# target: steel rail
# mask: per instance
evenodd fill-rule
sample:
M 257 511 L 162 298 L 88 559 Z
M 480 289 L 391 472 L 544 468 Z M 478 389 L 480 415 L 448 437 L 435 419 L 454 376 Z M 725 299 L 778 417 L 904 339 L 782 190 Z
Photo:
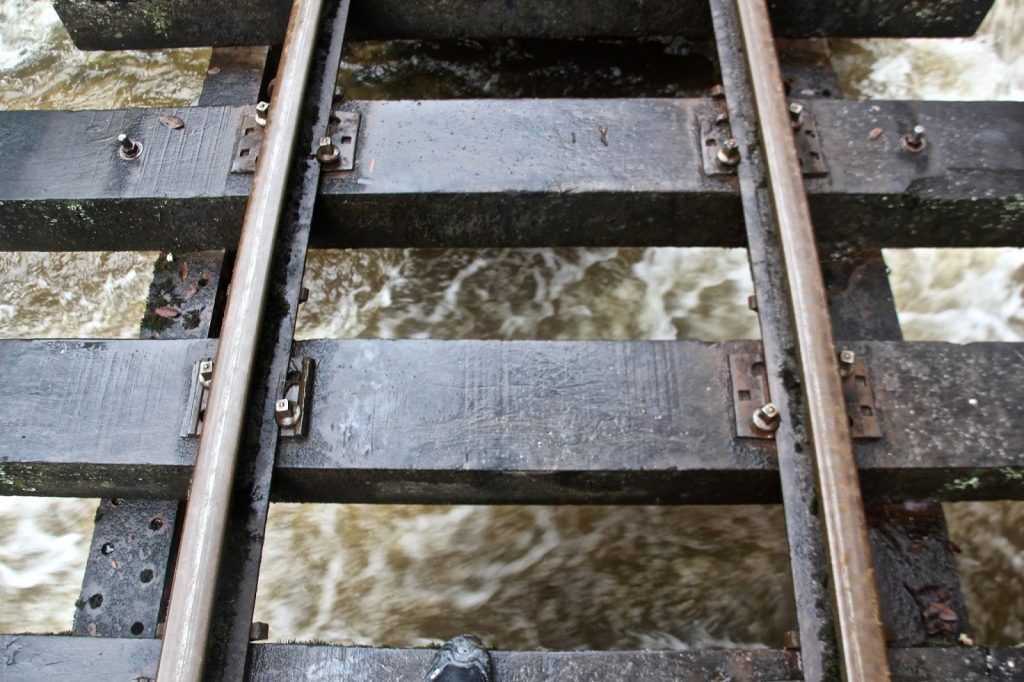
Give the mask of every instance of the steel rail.
M 215 361 L 215 369 L 184 520 L 178 559 L 175 568 L 158 671 L 160 682 L 199 681 L 203 674 L 235 471 L 239 453 L 264 306 L 270 284 L 271 263 L 286 192 L 308 73 L 313 59 L 322 0 L 294 0 L 276 80 L 277 88 L 245 214 L 232 280 L 232 294 L 227 304 Z
M 736 0 L 740 25 L 761 133 L 760 137 L 780 243 L 792 319 L 821 516 L 823 520 L 843 675 L 848 680 L 888 680 L 889 670 L 865 515 L 841 384 L 826 295 L 809 208 L 795 148 L 779 62 L 765 0 Z

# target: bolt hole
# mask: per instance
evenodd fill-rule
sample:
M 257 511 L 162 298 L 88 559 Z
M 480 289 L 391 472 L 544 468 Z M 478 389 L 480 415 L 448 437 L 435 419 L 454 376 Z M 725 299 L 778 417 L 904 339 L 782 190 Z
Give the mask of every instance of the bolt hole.
M 249 149 L 242 149 L 240 152 L 239 156 L 243 158 L 247 157 L 251 154 Z
M 114 547 L 113 543 L 108 542 L 103 544 L 100 551 L 104 555 L 109 555 L 113 553 Z
M 821 91 L 822 96 L 826 97 L 830 97 L 832 96 L 832 92 L 830 89 L 826 88 Z
M 244 134 L 246 135 L 250 135 L 254 132 L 254 128 L 250 127 L 246 127 L 244 130 Z
M 810 153 L 810 157 L 815 160 L 819 159 L 820 155 L 816 152 L 812 151 Z
M 197 283 L 200 288 L 207 286 L 209 280 L 205 279 L 199 279 Z
M 741 401 L 751 401 L 751 395 L 750 391 L 745 390 L 741 390 L 738 392 L 738 396 Z
M 131 626 L 130 630 L 132 634 L 137 636 L 142 634 L 144 630 L 144 626 L 141 622 L 135 621 Z
M 814 131 L 809 129 L 805 129 L 805 135 L 811 138 L 813 138 L 816 136 Z
M 110 503 L 114 506 L 120 506 L 124 501 L 123 499 L 119 498 L 113 498 Z
M 867 382 L 866 377 L 863 375 L 856 375 L 855 377 L 855 381 L 858 385 L 862 386 L 866 386 Z
M 147 583 L 151 582 L 154 576 L 154 573 L 152 569 L 144 569 L 139 576 L 141 583 Z
M 870 406 L 866 405 L 861 405 L 860 408 L 861 414 L 868 417 L 873 416 L 873 410 Z
M 352 142 L 352 137 L 350 136 L 342 136 L 341 140 L 341 144 L 346 145 L 351 144 Z
M 153 531 L 159 530 L 163 527 L 164 523 L 161 517 L 154 517 L 151 521 L 149 525 L 150 529 L 155 530 Z
M 853 418 L 848 416 L 848 420 L 849 426 L 853 427 L 854 425 L 854 420 Z
M 710 147 L 714 147 L 715 146 L 717 142 L 715 138 L 707 138 L 706 141 L 706 146 Z
M 97 609 L 101 607 L 103 602 L 103 594 L 97 593 L 88 598 L 88 604 L 91 609 Z

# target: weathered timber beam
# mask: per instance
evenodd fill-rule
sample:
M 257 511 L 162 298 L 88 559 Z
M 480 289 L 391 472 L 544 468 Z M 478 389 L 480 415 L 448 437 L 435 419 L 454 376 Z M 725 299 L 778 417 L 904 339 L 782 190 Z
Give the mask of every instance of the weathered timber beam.
M 737 679 L 757 681 L 801 679 L 794 652 L 770 649 L 690 651 L 498 651 L 493 654 L 496 676 L 503 682 L 538 682 L 555 679 L 570 682 L 596 682 L 611 679 L 627 679 L 637 682 L 701 682 L 714 679 Z M 78 638 L 50 635 L 0 635 L 0 650 L 6 657 L 3 679 L 7 682 L 74 679 L 83 682 L 154 679 L 160 640 L 147 639 Z M 303 672 L 341 682 L 375 680 L 394 682 L 420 682 L 437 651 L 433 649 L 396 649 L 303 644 L 251 643 L 246 679 L 252 682 L 292 681 Z M 961 682 L 1015 681 L 1024 667 L 1024 649 L 978 647 L 889 649 L 889 658 L 894 680 L 913 682 L 929 680 L 957 680 Z
M 156 627 L 161 618 L 178 538 L 178 523 L 182 505 L 180 500 L 125 499 L 118 497 L 101 500 L 96 514 L 80 597 L 77 601 L 72 631 L 74 635 L 117 637 L 156 637 Z M 205 339 L 216 332 L 224 302 L 227 277 L 221 277 L 224 252 L 202 252 L 186 254 L 161 254 L 157 257 L 139 335 L 139 339 Z
M 513 5 L 495 0 L 431 0 L 423 3 L 406 0 L 361 0 L 352 4 L 354 32 L 365 37 L 446 39 L 528 37 L 632 37 L 654 35 L 674 35 L 702 41 L 713 37 L 706 3 L 695 0 L 680 2 L 658 2 L 602 0 L 522 0 Z M 143 0 L 131 3 L 99 2 L 92 0 L 54 0 L 54 6 L 79 49 L 146 49 L 174 47 L 279 44 L 283 39 L 289 4 L 286 0 Z M 993 0 L 961 0 L 943 3 L 937 10 L 921 3 L 890 0 L 868 3 L 851 0 L 779 0 L 772 3 L 772 19 L 780 37 L 831 36 L 947 37 L 972 35 L 991 6 Z
M 274 481 L 276 499 L 296 501 L 450 503 L 751 503 L 779 501 L 778 478 L 771 441 L 735 437 L 728 354 L 758 352 L 756 342 L 547 342 L 322 340 L 296 343 L 296 356 L 315 358 L 317 369 L 309 437 L 282 441 Z M 179 436 L 195 361 L 212 355 L 214 341 L 0 341 L 0 389 L 12 399 L 0 403 L 0 494 L 161 498 L 184 497 L 197 442 Z M 1017 378 L 1024 367 L 1024 348 L 1019 344 L 971 344 L 860 342 L 846 344 L 868 363 L 882 439 L 857 441 L 856 452 L 864 489 L 873 499 L 1021 499 L 1024 495 L 1024 407 Z
M 701 127 L 714 113 L 707 100 L 470 100 L 349 102 L 344 107 L 362 114 L 354 171 L 325 177 L 317 204 L 313 240 L 315 247 L 662 246 L 743 246 L 745 241 L 735 179 L 702 172 Z M 0 250 L 196 250 L 235 247 L 251 177 L 230 173 L 245 107 L 206 107 L 177 109 L 92 112 L 0 112 L 0 227 Z M 817 233 L 822 243 L 861 247 L 1024 246 L 1024 103 L 881 102 L 814 100 L 808 103 L 829 175 L 806 179 Z M 143 143 L 143 155 L 130 162 L 118 157 L 114 138 L 122 131 Z M 900 137 L 919 123 L 926 127 L 927 148 L 916 154 L 901 148 Z M 186 125 L 178 130 L 161 125 L 159 115 L 179 116 Z

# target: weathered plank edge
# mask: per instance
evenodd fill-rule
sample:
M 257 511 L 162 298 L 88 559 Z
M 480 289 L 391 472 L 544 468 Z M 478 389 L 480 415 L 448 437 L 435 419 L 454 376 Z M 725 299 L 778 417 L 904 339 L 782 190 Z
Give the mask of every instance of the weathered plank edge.
M 702 682 L 720 673 L 752 680 L 800 679 L 795 652 L 775 649 L 690 651 L 497 651 L 493 654 L 499 679 L 521 682 L 550 679 L 555 672 L 575 682 L 607 680 L 628 671 L 628 678 L 640 682 L 671 680 Z M 36 634 L 0 635 L 0 648 L 7 660 L 3 675 L 5 682 L 74 679 L 84 682 L 105 682 L 111 679 L 153 679 L 161 640 L 76 637 Z M 403 649 L 335 646 L 323 644 L 251 643 L 246 680 L 261 682 L 296 679 L 296 671 L 337 680 L 355 681 L 386 679 L 390 682 L 420 682 L 436 651 L 432 649 Z M 947 679 L 965 682 L 1020 679 L 1020 671 L 1024 669 L 1024 648 L 959 647 L 890 649 L 889 656 L 895 680 L 913 681 Z

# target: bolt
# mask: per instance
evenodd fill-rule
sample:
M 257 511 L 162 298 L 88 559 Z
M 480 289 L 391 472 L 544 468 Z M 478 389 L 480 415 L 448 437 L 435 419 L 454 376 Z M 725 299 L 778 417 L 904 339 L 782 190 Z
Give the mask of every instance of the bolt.
M 729 123 L 729 113 L 723 111 L 716 114 L 715 120 L 715 124 L 719 125 L 723 125 Z
M 298 423 L 301 416 L 301 408 L 297 403 L 286 398 L 282 398 L 275 402 L 274 416 L 276 422 L 280 428 L 289 428 L 293 427 Z
M 748 302 L 747 300 L 748 308 L 752 311 L 758 311 L 758 303 L 756 295 L 753 294 L 748 296 Z
M 323 165 L 328 165 L 337 162 L 340 156 L 340 152 L 330 136 L 321 137 L 316 153 L 316 159 Z
M 804 111 L 804 106 L 798 102 L 794 102 L 789 105 L 788 111 L 792 128 L 800 128 L 802 124 L 802 115 Z
M 801 649 L 799 631 L 786 631 L 784 634 L 784 649 L 791 650 L 797 650 Z
M 717 99 L 723 99 L 725 96 L 725 91 L 723 85 L 717 84 L 711 88 L 710 93 L 712 98 Z
M 752 421 L 754 426 L 761 431 L 769 432 L 773 432 L 778 429 L 780 422 L 780 415 L 777 406 L 769 402 L 757 408 L 752 415 Z
M 304 303 L 308 301 L 309 295 L 309 289 L 306 287 L 301 287 L 300 291 L 299 300 L 299 304 Z
M 840 376 L 844 378 L 848 376 L 852 373 L 856 355 L 853 350 L 843 349 L 838 353 L 839 369 Z
M 139 143 L 130 139 L 127 134 L 122 133 L 117 136 L 118 148 L 118 152 L 121 157 L 126 160 L 131 160 L 137 158 L 142 152 L 142 145 Z
M 204 360 L 200 362 L 199 369 L 199 383 L 205 388 L 210 388 L 212 381 L 214 364 L 212 360 Z
M 723 142 L 716 156 L 717 160 L 721 165 L 729 167 L 735 166 L 739 164 L 741 157 L 738 142 L 733 138 L 729 138 Z
M 901 143 L 904 149 L 913 153 L 921 152 L 927 146 L 927 142 L 925 138 L 925 128 L 920 125 L 916 125 L 913 129 L 913 131 L 902 136 Z
M 269 109 L 269 103 L 265 101 L 261 101 L 257 103 L 255 110 L 256 112 L 254 117 L 257 125 L 264 128 L 267 124 L 267 120 Z

